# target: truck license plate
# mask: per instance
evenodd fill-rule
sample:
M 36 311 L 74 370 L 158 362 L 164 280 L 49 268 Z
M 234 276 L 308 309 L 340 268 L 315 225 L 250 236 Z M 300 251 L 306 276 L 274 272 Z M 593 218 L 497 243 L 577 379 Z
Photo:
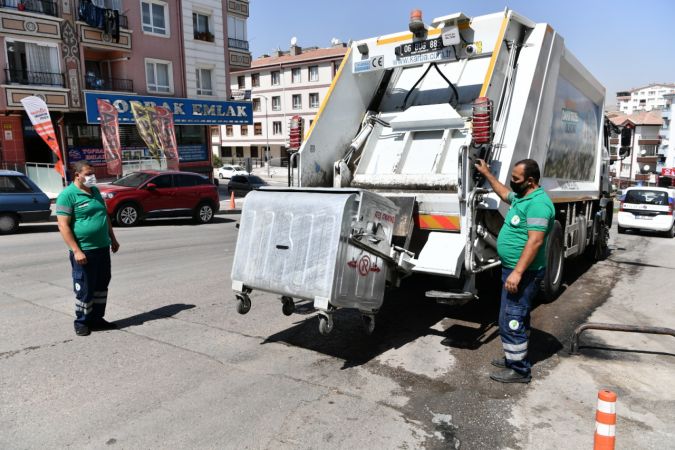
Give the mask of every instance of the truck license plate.
M 421 41 L 419 41 L 403 44 L 397 47 L 395 51 L 396 56 L 403 57 L 417 55 L 441 50 L 443 47 L 442 38 L 434 38 Z

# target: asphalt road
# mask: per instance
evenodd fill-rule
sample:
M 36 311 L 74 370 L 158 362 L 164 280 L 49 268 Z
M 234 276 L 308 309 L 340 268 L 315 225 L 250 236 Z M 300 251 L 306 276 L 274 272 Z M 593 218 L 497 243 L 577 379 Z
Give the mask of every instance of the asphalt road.
M 0 448 L 180 448 L 533 448 L 538 425 L 521 420 L 533 412 L 517 409 L 529 404 L 544 417 L 532 398 L 570 357 L 566 354 L 572 329 L 602 308 L 620 281 L 650 269 L 650 256 L 666 244 L 672 256 L 673 241 L 653 236 L 623 235 L 613 242 L 611 259 L 592 266 L 579 260 L 568 265 L 566 291 L 555 303 L 539 304 L 533 312 L 531 346 L 535 382 L 528 386 L 499 384 L 489 381 L 490 360 L 502 354 L 495 324 L 497 316 L 497 295 L 460 307 L 440 306 L 424 298 L 425 280 L 412 278 L 401 290 L 388 294 L 373 336 L 364 335 L 358 315 L 347 310 L 336 313 L 334 332 L 326 338 L 318 333 L 318 322 L 311 304 L 301 303 L 292 317 L 281 315 L 281 303 L 270 294 L 252 293 L 253 308 L 245 317 L 236 313 L 229 276 L 236 239 L 238 215 L 220 215 L 209 225 L 196 226 L 188 219 L 155 220 L 133 229 L 115 229 L 122 247 L 114 257 L 107 317 L 121 328 L 77 338 L 72 330 L 73 300 L 67 253 L 54 224 L 22 226 L 19 234 L 0 237 L 0 390 Z M 672 373 L 672 353 L 666 363 L 666 380 Z M 584 360 L 591 368 L 597 358 Z M 635 433 L 641 433 L 641 425 L 635 422 Z

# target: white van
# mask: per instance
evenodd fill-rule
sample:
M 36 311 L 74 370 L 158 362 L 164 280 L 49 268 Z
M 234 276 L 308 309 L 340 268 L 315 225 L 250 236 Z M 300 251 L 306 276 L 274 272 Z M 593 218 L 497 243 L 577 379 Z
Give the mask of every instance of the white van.
M 669 237 L 675 236 L 674 212 L 675 190 L 670 188 L 654 187 L 631 187 L 623 191 L 618 216 L 618 233 L 625 233 L 628 229 L 657 231 L 666 233 Z

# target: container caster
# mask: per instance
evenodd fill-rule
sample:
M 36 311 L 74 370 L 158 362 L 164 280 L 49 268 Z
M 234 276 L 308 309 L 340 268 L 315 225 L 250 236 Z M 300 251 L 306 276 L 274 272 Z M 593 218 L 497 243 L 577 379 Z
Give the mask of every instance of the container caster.
M 249 312 L 251 308 L 251 301 L 247 294 L 238 294 L 236 295 L 237 301 L 237 311 L 238 313 L 243 315 Z
M 362 321 L 365 333 L 368 335 L 372 335 L 375 329 L 375 317 L 376 316 L 372 315 L 363 314 L 362 317 Z
M 284 315 L 288 316 L 292 315 L 295 311 L 295 304 L 293 298 L 287 296 L 283 296 L 282 298 L 281 296 L 282 306 L 282 311 Z
M 325 336 L 331 333 L 333 329 L 334 325 L 332 317 L 329 315 L 319 314 L 319 330 L 320 334 Z

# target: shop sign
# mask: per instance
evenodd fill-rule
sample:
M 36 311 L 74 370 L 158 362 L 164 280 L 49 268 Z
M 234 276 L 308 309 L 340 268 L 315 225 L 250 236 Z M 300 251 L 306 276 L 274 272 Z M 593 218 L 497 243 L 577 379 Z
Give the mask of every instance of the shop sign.
M 675 177 L 675 167 L 673 168 L 662 168 L 661 173 L 662 176 L 666 176 Z
M 173 113 L 175 125 L 211 125 L 244 124 L 253 125 L 252 105 L 251 101 L 221 101 L 167 97 L 159 97 L 85 92 L 85 109 L 88 124 L 99 124 L 99 119 L 97 101 L 99 99 L 107 100 L 116 107 L 120 124 L 135 124 L 131 109 L 130 101 L 137 101 L 147 106 L 160 106 L 166 108 Z

